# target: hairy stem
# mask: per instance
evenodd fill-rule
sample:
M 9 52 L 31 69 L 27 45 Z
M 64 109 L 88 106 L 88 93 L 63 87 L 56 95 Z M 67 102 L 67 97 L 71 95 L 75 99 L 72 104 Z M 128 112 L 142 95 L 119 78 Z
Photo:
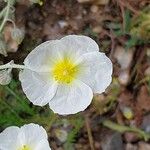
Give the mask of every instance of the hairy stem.
M 104 120 L 102 123 L 103 125 L 113 130 L 115 130 L 121 133 L 128 132 L 134 132 L 138 134 L 140 138 L 142 138 L 146 141 L 148 141 L 150 138 L 150 134 L 143 131 L 135 127 L 131 127 L 120 125 L 109 120 Z
M 1 65 L 0 66 L 0 70 L 12 68 L 21 69 L 27 69 L 27 67 L 23 65 L 13 64 L 7 63 L 9 64 Z
M 86 115 L 85 121 L 87 130 L 88 136 L 89 141 L 91 150 L 95 150 L 94 145 L 94 143 L 91 129 L 89 122 L 89 119 Z
M 5 8 L 4 7 L 0 13 L 0 20 L 2 18 L 6 11 L 7 5 Z

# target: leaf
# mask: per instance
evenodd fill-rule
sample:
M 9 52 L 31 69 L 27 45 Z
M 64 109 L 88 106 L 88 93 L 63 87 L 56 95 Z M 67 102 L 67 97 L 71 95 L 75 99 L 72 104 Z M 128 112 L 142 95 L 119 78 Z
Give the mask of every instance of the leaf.
M 125 43 L 126 47 L 124 48 L 128 49 L 138 44 L 137 43 L 139 40 L 136 38 L 134 37 L 130 37 L 132 38 L 130 39 Z
M 0 72 L 0 84 L 2 85 L 6 85 L 10 83 L 12 78 L 12 73 L 11 75 L 12 68 L 8 69 L 2 70 Z M 9 61 L 9 64 L 13 64 L 14 62 L 15 61 L 11 61 L 10 63 Z
M 130 31 L 131 23 L 131 14 L 129 10 L 127 9 L 125 12 L 125 17 L 124 15 L 125 19 L 125 32 L 129 32 Z
M 6 58 L 7 54 L 7 50 L 6 52 L 7 47 L 6 43 L 2 40 L 0 40 L 0 54 L 4 55 Z

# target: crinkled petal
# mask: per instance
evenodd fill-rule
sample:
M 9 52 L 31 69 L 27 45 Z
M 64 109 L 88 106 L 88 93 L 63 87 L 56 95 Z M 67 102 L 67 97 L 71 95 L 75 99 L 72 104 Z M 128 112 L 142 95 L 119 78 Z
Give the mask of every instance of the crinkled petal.
M 96 42 L 90 38 L 85 36 L 75 35 L 68 35 L 59 40 L 53 40 L 45 42 L 41 44 L 32 51 L 29 53 L 24 62 L 25 65 L 30 69 L 37 72 L 49 72 L 52 68 L 53 65 L 58 62 L 58 60 L 62 59 L 67 56 L 68 57 L 69 55 L 70 59 L 74 60 L 83 54 L 90 52 L 99 51 L 99 48 Z
M 80 80 L 86 84 L 91 87 L 94 93 L 101 93 L 105 91 L 105 90 L 110 84 L 112 80 L 112 64 L 110 59 L 103 53 L 97 52 L 92 52 L 94 53 L 89 53 L 82 55 L 78 60 L 79 65 L 80 63 L 81 68 L 81 72 L 78 78 Z
M 39 142 L 35 147 L 36 150 L 51 150 L 51 149 L 47 140 L 43 140 Z
M 54 97 L 49 103 L 50 108 L 56 113 L 63 115 L 74 114 L 81 111 L 85 110 L 90 104 L 92 100 L 93 96 L 93 94 L 91 88 L 84 83 L 80 81 L 76 80 L 71 84 L 73 85 L 59 85 L 56 93 Z
M 1 133 L 0 134 L 0 150 L 16 150 L 17 145 L 18 145 L 17 141 L 18 141 L 19 128 L 17 127 L 12 126 L 7 128 Z
M 99 47 L 97 43 L 92 39 L 89 37 L 81 35 L 70 35 L 66 36 L 61 39 L 60 39 L 62 43 L 65 46 L 63 47 L 65 52 L 66 49 L 66 53 L 70 53 L 70 54 L 74 53 L 74 56 L 75 54 L 77 58 L 83 54 L 91 52 L 99 51 Z
M 54 79 L 51 79 L 51 75 L 48 73 L 38 73 L 30 70 L 24 69 L 26 70 L 21 71 L 19 75 L 19 79 L 20 79 L 23 90 L 27 97 L 34 105 L 43 106 L 47 104 L 52 99 L 56 92 L 57 87 L 57 83 L 52 80 Z
M 61 58 L 62 56 L 59 54 L 62 46 L 60 41 L 58 40 L 50 40 L 52 41 L 48 41 L 43 43 L 38 46 L 28 54 L 28 55 L 24 61 L 25 66 L 26 66 L 30 69 L 37 72 L 50 72 L 51 68 L 51 65 L 54 65 L 52 64 L 58 61 L 56 60 Z

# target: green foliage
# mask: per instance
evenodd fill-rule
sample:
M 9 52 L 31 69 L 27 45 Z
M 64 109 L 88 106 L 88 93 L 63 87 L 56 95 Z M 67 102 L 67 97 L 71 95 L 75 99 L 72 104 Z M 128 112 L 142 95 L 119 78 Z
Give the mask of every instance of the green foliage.
M 75 139 L 80 130 L 83 126 L 84 125 L 84 121 L 82 117 L 81 119 L 81 116 L 77 116 L 79 117 L 73 118 L 70 120 L 69 120 L 71 124 L 72 124 L 74 128 L 72 129 L 68 135 L 66 143 L 64 145 L 64 149 L 67 150 L 73 150 L 74 148 L 73 147 L 73 143 L 74 143 L 76 139 Z
M 117 37 L 124 36 L 128 35 L 129 37 L 127 41 L 125 43 L 125 48 L 128 49 L 137 45 L 141 45 L 149 42 L 150 36 L 150 9 L 146 8 L 148 9 L 144 9 L 138 16 L 134 17 L 132 17 L 131 12 L 127 9 L 125 10 L 124 17 L 124 29 L 120 23 L 116 22 L 108 24 L 107 27 L 113 30 L 113 31 L 116 36 Z
M 50 126 L 50 125 L 53 120 L 53 114 L 47 106 L 42 108 L 37 106 L 33 106 L 27 99 L 23 93 L 19 90 L 20 86 L 19 82 L 18 82 L 14 80 L 7 86 L 0 86 L 0 127 L 4 128 L 8 126 L 16 125 L 20 126 L 25 124 L 27 123 L 31 123 L 31 122 L 40 124 L 46 127 Z
M 22 90 L 20 90 L 20 82 L 18 81 L 12 80 L 10 84 L 7 86 L 0 86 L 0 129 L 4 129 L 9 126 L 15 126 L 13 125 L 20 126 L 30 123 L 37 123 L 40 125 L 44 126 L 47 131 L 49 131 L 51 127 L 54 123 L 62 125 L 64 124 L 63 120 L 58 118 L 57 117 L 50 109 L 49 106 L 41 107 L 36 106 L 32 105 L 22 92 Z M 80 115 L 76 115 L 73 117 L 68 119 L 69 124 L 72 126 L 72 129 L 68 134 L 67 140 L 64 146 L 66 150 L 70 150 L 73 148 L 73 144 L 75 141 L 75 139 L 80 130 L 83 126 L 84 122 L 82 117 Z
M 128 49 L 137 45 L 137 42 L 139 46 L 138 40 L 139 41 L 136 37 L 131 37 L 125 44 L 125 48 Z M 142 44 L 141 41 L 140 43 Z
M 146 41 L 147 42 L 149 42 L 150 38 L 150 7 L 146 7 L 143 11 L 141 11 L 139 15 L 133 18 L 132 19 L 132 24 L 130 32 L 131 34 L 132 35 L 139 38 L 140 39 L 142 39 Z
M 91 27 L 89 27 L 85 28 L 85 30 L 83 32 L 83 34 L 91 37 L 95 39 L 99 38 L 98 37 L 98 34 L 94 32 L 93 32 Z
M 102 98 L 95 96 L 92 103 L 94 108 L 97 113 L 101 115 L 105 113 L 106 113 L 114 108 L 115 108 L 117 101 L 116 101 L 118 96 L 120 92 L 120 84 L 119 84 L 117 79 L 113 78 L 112 84 L 111 85 L 108 90 L 108 94 L 109 93 L 106 97 L 105 95 L 105 98 Z
M 131 12 L 127 9 L 126 11 L 125 9 L 124 20 L 124 27 L 122 27 L 121 23 L 116 22 L 112 23 L 111 21 L 111 23 L 107 25 L 107 27 L 113 29 L 114 32 L 117 37 L 131 34 L 129 33 L 131 26 Z
M 125 30 L 124 28 L 125 32 L 125 33 L 129 33 L 131 26 L 131 13 L 128 9 L 126 10 L 125 11 L 125 17 L 124 15 L 125 21 Z

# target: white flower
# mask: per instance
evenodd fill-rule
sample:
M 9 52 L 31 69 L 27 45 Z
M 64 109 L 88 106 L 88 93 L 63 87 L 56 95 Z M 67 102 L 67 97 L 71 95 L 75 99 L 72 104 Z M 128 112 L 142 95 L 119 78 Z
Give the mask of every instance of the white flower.
M 28 98 L 32 103 L 36 105 L 43 106 L 49 103 L 50 108 L 56 113 L 64 115 L 77 113 L 77 112 L 85 110 L 89 106 L 91 102 L 93 97 L 93 93 L 100 93 L 104 92 L 111 82 L 112 78 L 112 64 L 109 58 L 103 53 L 99 53 L 99 48 L 95 41 L 88 37 L 84 36 L 73 35 L 69 35 L 59 40 L 53 40 L 45 42 L 40 45 L 33 50 L 27 57 L 24 62 L 25 66 L 30 69 L 26 69 L 20 73 L 20 82 L 21 80 L 23 90 Z
M 15 126 L 12 126 L 7 128 L 1 133 L 0 134 L 0 150 L 51 150 L 49 146 L 48 139 L 46 132 L 44 128 L 38 125 L 34 124 L 27 124 L 29 125 L 25 125 L 20 128 Z

